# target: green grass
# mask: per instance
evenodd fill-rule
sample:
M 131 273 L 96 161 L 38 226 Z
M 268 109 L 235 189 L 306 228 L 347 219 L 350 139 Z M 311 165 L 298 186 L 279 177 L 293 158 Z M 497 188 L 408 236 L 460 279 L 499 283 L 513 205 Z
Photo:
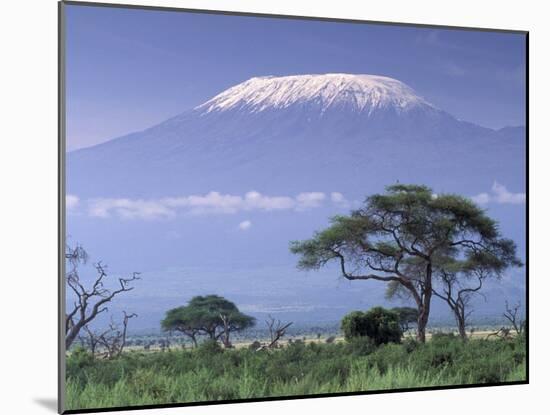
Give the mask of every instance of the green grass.
M 525 379 L 525 344 L 522 338 L 511 340 L 471 340 L 465 343 L 451 336 L 435 336 L 431 341 L 421 345 L 407 339 L 404 344 L 388 344 L 377 348 L 363 338 L 347 344 L 293 344 L 282 349 L 269 352 L 257 352 L 246 349 L 228 350 L 207 346 L 192 350 L 179 350 L 151 353 L 131 352 L 113 360 L 95 359 L 84 351 L 75 351 L 67 360 L 67 409 L 76 409 L 255 398 L 263 397 L 378 390 L 517 381 Z

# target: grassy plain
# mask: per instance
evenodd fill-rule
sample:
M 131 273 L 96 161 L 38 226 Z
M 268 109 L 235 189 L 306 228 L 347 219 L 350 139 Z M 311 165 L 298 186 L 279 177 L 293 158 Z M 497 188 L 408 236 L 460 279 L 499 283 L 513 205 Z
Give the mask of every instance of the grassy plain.
M 256 351 L 244 346 L 223 350 L 216 344 L 206 343 L 195 349 L 173 349 L 162 352 L 130 351 L 113 360 L 100 359 L 78 349 L 67 358 L 67 409 L 104 408 L 111 407 L 270 397 L 441 386 L 522 381 L 526 377 L 525 342 L 523 336 L 505 340 L 477 338 L 464 342 L 452 335 L 435 335 L 425 344 L 419 344 L 411 339 L 405 339 L 402 344 L 389 344 L 376 347 L 366 339 L 357 339 L 351 342 L 338 341 L 328 344 L 315 341 L 295 342 L 275 350 Z

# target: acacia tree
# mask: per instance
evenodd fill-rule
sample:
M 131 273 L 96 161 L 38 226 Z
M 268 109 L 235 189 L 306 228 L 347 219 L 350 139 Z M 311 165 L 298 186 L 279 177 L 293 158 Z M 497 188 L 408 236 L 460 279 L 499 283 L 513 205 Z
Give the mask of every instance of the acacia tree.
M 139 279 L 139 273 L 134 272 L 130 278 L 118 278 L 118 287 L 115 289 L 109 289 L 105 287 L 104 283 L 107 276 L 106 267 L 100 262 L 93 264 L 97 275 L 90 287 L 86 287 L 81 280 L 78 269 L 78 265 L 87 263 L 88 255 L 84 249 L 80 246 L 73 248 L 66 246 L 65 257 L 67 263 L 68 271 L 66 275 L 66 282 L 67 286 L 74 296 L 75 300 L 71 309 L 66 313 L 65 324 L 65 328 L 66 350 L 68 350 L 83 328 L 87 325 L 101 313 L 108 311 L 107 305 L 119 294 L 133 290 L 131 283 Z
M 209 295 L 205 296 L 196 296 L 191 299 L 187 306 L 179 307 L 168 311 L 165 318 L 161 323 L 163 329 L 179 331 L 190 337 L 195 345 L 197 344 L 197 335 L 206 335 L 210 339 L 215 341 L 221 340 L 225 347 L 231 347 L 230 336 L 231 333 L 241 331 L 255 324 L 255 319 L 252 317 L 240 312 L 236 305 L 232 302 L 220 296 L 214 295 Z
M 337 216 L 331 219 L 331 226 L 317 233 L 309 240 L 291 242 L 291 251 L 301 256 L 297 267 L 304 269 L 318 269 L 333 261 L 337 263 L 344 278 L 351 280 L 373 280 L 389 283 L 394 292 L 399 290 L 404 292 L 413 299 L 418 311 L 417 326 L 417 340 L 425 343 L 425 332 L 429 317 L 433 288 L 434 276 L 442 264 L 436 260 L 442 256 L 458 259 L 477 253 L 482 253 L 488 257 L 495 258 L 508 265 L 517 261 L 514 242 L 501 237 L 496 223 L 468 198 L 452 194 L 435 194 L 427 186 L 398 184 L 387 187 L 385 194 L 376 194 L 367 198 L 362 208 L 352 211 L 349 216 Z
M 161 326 L 163 330 L 172 332 L 173 331 L 177 331 L 190 338 L 194 346 L 197 347 L 198 343 L 198 337 L 201 333 L 201 328 L 202 324 L 199 320 L 197 314 L 185 306 L 183 307 L 179 307 L 172 309 L 167 312 L 165 317 L 161 322 Z

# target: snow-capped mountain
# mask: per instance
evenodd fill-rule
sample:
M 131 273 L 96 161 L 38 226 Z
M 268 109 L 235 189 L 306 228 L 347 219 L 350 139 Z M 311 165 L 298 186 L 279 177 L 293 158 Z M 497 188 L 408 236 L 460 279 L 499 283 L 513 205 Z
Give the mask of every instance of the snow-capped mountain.
M 459 120 L 429 103 L 408 86 L 395 79 L 371 75 L 327 74 L 253 78 L 232 87 L 200 105 L 149 129 L 112 140 L 102 144 L 70 153 L 67 160 L 68 192 L 91 197 L 122 194 L 138 197 L 190 192 L 255 190 L 279 192 L 326 188 L 358 191 L 358 184 L 349 178 L 361 177 L 363 187 L 371 183 L 391 183 L 399 180 L 458 187 L 456 191 L 468 192 L 470 183 L 456 182 L 464 168 L 475 174 L 481 183 L 503 180 L 511 185 L 523 182 L 516 172 L 522 172 L 525 150 L 523 128 L 508 128 L 500 132 Z
M 322 114 L 331 110 L 346 110 L 355 111 L 367 116 L 378 110 L 391 109 L 400 112 L 405 112 L 417 108 L 433 109 L 433 106 L 417 95 L 411 88 L 399 81 L 388 77 L 371 75 L 329 74 L 323 75 L 309 75 L 274 77 L 275 76 L 256 77 L 230 88 L 195 108 L 199 110 L 204 110 L 208 113 L 214 111 L 224 111 L 232 109 L 246 110 L 253 113 L 274 109 L 281 109 L 299 105 L 313 105 Z

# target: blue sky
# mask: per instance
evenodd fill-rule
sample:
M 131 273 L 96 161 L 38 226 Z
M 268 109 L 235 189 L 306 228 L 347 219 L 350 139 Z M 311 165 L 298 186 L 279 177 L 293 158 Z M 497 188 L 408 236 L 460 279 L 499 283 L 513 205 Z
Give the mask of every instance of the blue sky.
M 74 6 L 67 6 L 67 121 L 69 150 L 88 146 L 148 127 L 195 106 L 228 87 L 254 76 L 336 72 L 379 74 L 396 78 L 406 83 L 432 103 L 459 118 L 492 128 L 525 124 L 525 91 L 524 36 L 519 34 L 417 28 L 385 25 L 356 24 L 264 18 Z

